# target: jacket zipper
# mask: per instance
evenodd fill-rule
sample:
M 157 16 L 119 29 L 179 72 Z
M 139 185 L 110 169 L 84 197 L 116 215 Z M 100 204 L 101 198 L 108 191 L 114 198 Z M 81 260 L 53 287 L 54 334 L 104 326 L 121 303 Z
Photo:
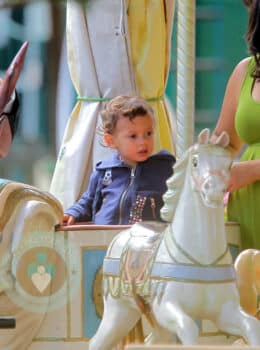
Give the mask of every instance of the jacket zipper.
M 122 211 L 123 205 L 126 195 L 128 192 L 134 180 L 135 176 L 135 171 L 136 167 L 132 167 L 134 168 L 131 168 L 130 181 L 128 186 L 122 194 L 120 201 L 119 210 L 119 223 L 117 224 L 121 225 L 122 223 Z

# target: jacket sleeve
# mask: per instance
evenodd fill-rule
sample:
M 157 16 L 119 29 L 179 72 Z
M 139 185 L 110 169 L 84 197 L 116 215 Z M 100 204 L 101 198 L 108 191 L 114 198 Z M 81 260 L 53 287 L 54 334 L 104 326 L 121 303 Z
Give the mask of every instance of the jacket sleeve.
M 100 174 L 96 171 L 92 173 L 87 191 L 83 193 L 83 194 L 79 200 L 73 205 L 67 209 L 66 209 L 64 213 L 70 215 L 74 217 L 76 222 L 88 221 L 92 221 L 93 219 L 93 202 L 95 195 L 98 181 Z

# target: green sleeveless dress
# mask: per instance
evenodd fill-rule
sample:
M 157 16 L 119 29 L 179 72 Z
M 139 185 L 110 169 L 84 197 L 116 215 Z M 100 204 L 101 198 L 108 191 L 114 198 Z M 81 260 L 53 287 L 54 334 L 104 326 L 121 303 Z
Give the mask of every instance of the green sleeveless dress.
M 229 199 L 227 211 L 228 220 L 240 223 L 242 249 L 253 248 L 260 249 L 260 181 L 257 181 L 232 193 Z M 260 159 L 260 101 L 255 101 L 252 96 L 252 91 L 254 80 L 250 75 L 251 71 L 254 66 L 254 60 L 252 57 L 249 62 L 244 80 L 242 84 L 237 111 L 235 117 L 235 127 L 238 134 L 247 146 L 241 157 L 240 161 Z

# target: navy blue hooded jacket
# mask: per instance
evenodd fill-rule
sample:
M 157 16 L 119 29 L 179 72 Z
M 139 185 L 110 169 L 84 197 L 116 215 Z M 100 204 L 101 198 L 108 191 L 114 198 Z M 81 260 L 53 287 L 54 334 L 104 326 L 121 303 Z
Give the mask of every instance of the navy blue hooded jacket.
M 110 158 L 97 163 L 96 170 L 92 173 L 87 191 L 82 196 L 75 204 L 64 212 L 74 217 L 76 221 L 91 221 L 96 224 L 130 224 L 140 221 L 153 220 L 160 221 L 160 210 L 163 205 L 162 196 L 167 189 L 166 181 L 173 173 L 173 166 L 176 160 L 167 150 L 163 150 L 158 153 L 149 157 L 146 161 L 137 163 L 136 167 L 132 168 L 121 160 L 117 154 Z

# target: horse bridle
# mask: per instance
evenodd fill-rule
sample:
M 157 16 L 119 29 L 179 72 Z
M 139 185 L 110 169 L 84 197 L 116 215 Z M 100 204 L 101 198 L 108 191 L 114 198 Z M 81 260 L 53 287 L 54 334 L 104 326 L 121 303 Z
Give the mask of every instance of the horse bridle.
M 207 180 L 208 176 L 215 176 L 220 178 L 221 179 L 225 180 L 225 176 L 223 175 L 222 170 L 209 170 L 207 174 L 203 176 L 198 179 L 191 171 L 191 175 L 192 179 L 193 180 L 196 186 L 197 191 L 199 191 L 204 182 Z

